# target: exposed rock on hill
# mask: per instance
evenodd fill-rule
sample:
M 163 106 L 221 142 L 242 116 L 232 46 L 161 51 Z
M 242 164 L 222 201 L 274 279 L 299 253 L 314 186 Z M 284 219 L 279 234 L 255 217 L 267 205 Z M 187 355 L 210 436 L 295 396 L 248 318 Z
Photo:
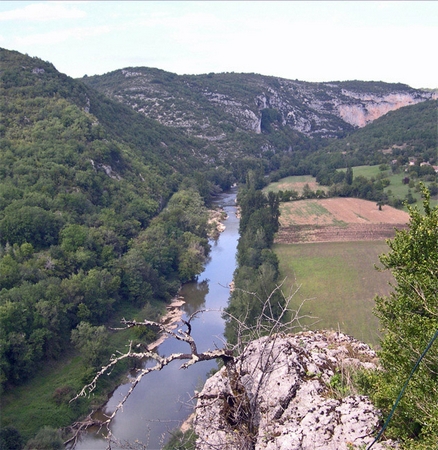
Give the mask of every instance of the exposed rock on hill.
M 376 354 L 366 345 L 344 334 L 324 331 L 320 332 L 306 332 L 293 335 L 266 337 L 252 342 L 238 360 L 237 367 L 245 391 L 239 398 L 246 398 L 250 405 L 251 417 L 238 423 L 230 418 L 229 409 L 239 401 L 224 368 L 208 380 L 198 398 L 195 422 L 195 430 L 198 435 L 197 448 L 202 449 L 220 448 L 225 449 L 267 449 L 308 450 L 312 449 L 337 450 L 359 448 L 372 442 L 374 433 L 378 429 L 381 416 L 365 396 L 347 394 L 346 381 L 353 368 L 376 368 Z M 381 443 L 374 445 L 374 450 L 388 448 Z M 392 442 L 386 442 L 388 446 L 396 447 Z M 248 437 L 253 429 L 253 439 Z
M 222 73 L 217 74 L 182 76 L 156 69 L 140 67 L 115 71 L 101 76 L 87 77 L 82 80 L 109 96 L 129 105 L 136 110 L 167 125 L 184 129 L 192 135 L 211 141 L 222 141 L 238 130 L 258 134 L 282 127 L 286 127 L 309 136 L 334 137 L 341 136 L 357 127 L 362 127 L 390 111 L 433 98 L 433 93 L 411 88 L 407 85 L 356 81 L 343 82 L 315 83 L 251 74 Z
M 358 103 L 346 104 L 342 104 L 338 106 L 339 113 L 342 119 L 354 126 L 363 127 L 369 123 L 391 111 L 398 109 L 405 106 L 418 103 L 433 97 L 423 97 L 420 95 L 416 95 L 411 92 L 403 92 L 397 91 L 388 93 L 383 95 L 363 94 L 358 94 L 354 92 L 344 91 L 343 93 L 349 97 L 358 100 Z

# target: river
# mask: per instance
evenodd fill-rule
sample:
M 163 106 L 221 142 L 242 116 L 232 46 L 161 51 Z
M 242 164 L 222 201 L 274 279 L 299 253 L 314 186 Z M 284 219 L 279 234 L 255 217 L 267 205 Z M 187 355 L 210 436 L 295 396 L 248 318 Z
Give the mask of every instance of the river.
M 184 370 L 180 369 L 181 361 L 175 361 L 159 372 L 152 372 L 145 376 L 126 402 L 122 410 L 117 413 L 111 427 L 112 434 L 123 443 L 139 441 L 152 450 L 160 449 L 169 437 L 169 432 L 178 428 L 194 409 L 193 392 L 201 388 L 210 371 L 218 366 L 214 360 L 196 364 Z M 229 295 L 229 285 L 232 280 L 236 264 L 235 258 L 238 239 L 239 220 L 236 216 L 236 208 L 235 204 L 236 190 L 220 195 L 215 203 L 224 207 L 229 218 L 224 222 L 226 228 L 217 240 L 211 240 L 211 252 L 204 270 L 200 275 L 197 282 L 187 283 L 182 288 L 181 293 L 186 303 L 182 306 L 185 318 L 197 310 L 204 309 L 212 310 L 202 314 L 192 322 L 192 335 L 197 343 L 199 352 L 223 346 L 224 323 L 220 310 L 227 306 Z M 76 447 L 77 450 L 104 450 L 107 446 L 107 442 L 101 434 L 91 431 L 84 435 Z M 176 352 L 190 352 L 187 344 L 168 338 L 158 348 L 159 354 L 166 355 Z M 103 409 L 103 413 L 111 413 L 130 387 L 128 382 L 117 388 Z M 112 449 L 120 448 L 112 445 Z

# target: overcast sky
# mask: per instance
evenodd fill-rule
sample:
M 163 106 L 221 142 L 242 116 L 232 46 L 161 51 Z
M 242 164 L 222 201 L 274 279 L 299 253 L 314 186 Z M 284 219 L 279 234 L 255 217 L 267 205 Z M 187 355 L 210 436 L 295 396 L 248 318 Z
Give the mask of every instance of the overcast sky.
M 195 74 L 213 72 L 251 72 L 307 81 L 368 80 L 405 83 L 413 87 L 438 88 L 438 1 L 371 2 L 259 1 L 158 1 L 38 2 L 0 1 L 0 47 L 25 53 L 53 63 L 58 70 L 73 77 L 106 73 L 113 70 L 135 66 L 154 67 L 180 74 Z

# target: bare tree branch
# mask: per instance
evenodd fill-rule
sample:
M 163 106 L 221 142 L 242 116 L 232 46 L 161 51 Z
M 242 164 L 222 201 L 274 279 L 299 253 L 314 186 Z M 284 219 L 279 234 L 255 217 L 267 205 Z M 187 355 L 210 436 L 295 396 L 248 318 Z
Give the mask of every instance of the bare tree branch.
M 236 432 L 243 448 L 253 448 L 254 439 L 257 433 L 257 419 L 254 414 L 258 393 L 256 389 L 256 397 L 249 398 L 245 387 L 241 380 L 242 376 L 241 370 L 238 366 L 238 361 L 244 354 L 248 342 L 268 335 L 269 348 L 265 347 L 260 355 L 258 364 L 264 374 L 268 374 L 268 367 L 272 364 L 273 350 L 276 337 L 302 327 L 301 319 L 314 317 L 307 315 L 301 315 L 301 310 L 305 302 L 303 301 L 296 310 L 290 309 L 290 302 L 299 289 L 299 286 L 288 296 L 283 295 L 283 304 L 272 305 L 274 296 L 283 286 L 284 281 L 272 291 L 268 298 L 261 300 L 256 293 L 244 292 L 253 296 L 255 300 L 262 303 L 261 312 L 254 325 L 248 325 L 246 321 L 249 310 L 239 319 L 222 310 L 223 317 L 237 325 L 237 341 L 235 345 L 224 343 L 223 347 L 199 353 L 194 339 L 191 335 L 193 319 L 200 315 L 213 310 L 200 310 L 195 312 L 186 320 L 182 320 L 182 326 L 176 330 L 168 324 L 146 320 L 140 321 L 121 319 L 122 327 L 113 330 L 123 330 L 135 327 L 147 327 L 187 344 L 189 348 L 188 353 L 173 353 L 167 356 L 160 356 L 152 345 L 143 351 L 136 351 L 133 347 L 133 341 L 129 342 L 128 349 L 125 353 L 118 352 L 112 355 L 108 363 L 97 372 L 92 381 L 81 389 L 71 402 L 82 396 L 90 395 L 96 388 L 97 382 L 104 374 L 108 374 L 120 361 L 130 358 L 141 360 L 148 358 L 156 363 L 152 366 L 139 369 L 136 377 L 132 380 L 130 388 L 120 401 L 112 413 L 103 421 L 93 421 L 91 413 L 84 421 L 73 424 L 74 435 L 65 443 L 75 445 L 81 432 L 93 425 L 107 428 L 108 449 L 111 449 L 111 443 L 117 442 L 110 430 L 110 425 L 118 411 L 122 409 L 127 400 L 143 378 L 151 372 L 161 370 L 175 360 L 184 361 L 179 368 L 185 369 L 198 362 L 219 359 L 224 363 L 231 392 L 225 392 L 211 399 L 213 401 L 222 401 L 224 406 L 223 411 L 227 421 Z

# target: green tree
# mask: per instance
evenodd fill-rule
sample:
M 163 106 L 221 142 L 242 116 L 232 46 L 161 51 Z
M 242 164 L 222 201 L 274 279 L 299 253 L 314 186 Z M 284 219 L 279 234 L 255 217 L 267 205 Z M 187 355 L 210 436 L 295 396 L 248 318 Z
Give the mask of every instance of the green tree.
M 19 264 L 10 254 L 6 254 L 3 258 L 0 259 L 0 290 L 4 288 L 7 289 L 12 288 L 20 279 Z
M 29 441 L 28 442 L 25 447 L 25 450 L 62 450 L 64 447 L 63 441 L 60 434 L 58 430 L 47 426 L 41 429 L 34 438 Z
M 410 219 L 408 230 L 398 230 L 394 239 L 389 242 L 390 252 L 379 257 L 383 266 L 391 271 L 395 279 L 394 291 L 387 297 L 376 297 L 376 313 L 382 324 L 384 335 L 381 344 L 380 358 L 383 370 L 375 386 L 374 396 L 379 406 L 388 411 L 417 361 L 438 328 L 438 207 L 431 208 L 429 191 L 423 185 L 424 207 L 424 216 L 420 213 L 417 207 L 409 207 Z M 405 441 L 408 448 L 417 448 L 426 449 L 435 448 L 438 441 L 438 346 L 435 341 L 412 378 L 393 418 L 394 426 Z
M 61 240 L 61 247 L 64 251 L 69 252 L 74 252 L 85 245 L 87 237 L 87 228 L 81 225 L 75 224 L 69 224 L 61 230 L 60 234 Z
M 239 192 L 237 200 L 239 205 L 241 209 L 241 219 L 239 225 L 239 229 L 241 236 L 246 230 L 252 214 L 261 209 L 265 208 L 267 204 L 267 200 L 265 196 L 262 191 L 251 188 L 247 189 L 243 189 Z
M 21 244 L 27 242 L 33 244 L 36 248 L 47 247 L 57 243 L 59 231 L 62 225 L 62 220 L 54 213 L 35 206 L 26 206 L 18 207 L 12 205 L 6 209 L 4 218 L 0 222 L 0 241 L 4 244 L 8 242 L 11 244 L 16 243 Z
M 97 367 L 102 362 L 106 356 L 106 349 L 108 337 L 108 333 L 104 326 L 96 327 L 87 322 L 82 321 L 76 329 L 72 330 L 71 337 L 72 342 L 80 351 L 86 363 L 87 364 L 93 367 Z
M 133 248 L 123 257 L 123 283 L 129 300 L 135 304 L 139 305 L 151 299 L 159 286 L 158 273 L 147 260 L 142 249 L 137 248 Z
M 312 191 L 308 183 L 306 183 L 303 188 L 302 193 L 302 198 L 306 199 L 315 198 L 316 195 L 315 195 L 314 191 Z
M 23 447 L 23 439 L 18 430 L 11 426 L 6 426 L 0 430 L 0 448 L 3 450 L 21 450 Z
M 198 237 L 191 233 L 187 232 L 182 236 L 183 247 L 179 259 L 179 278 L 184 282 L 194 279 L 202 270 L 206 257 L 205 249 L 202 245 Z
M 345 177 L 345 181 L 348 185 L 352 185 L 353 181 L 353 169 L 350 167 L 348 167 L 346 173 Z

